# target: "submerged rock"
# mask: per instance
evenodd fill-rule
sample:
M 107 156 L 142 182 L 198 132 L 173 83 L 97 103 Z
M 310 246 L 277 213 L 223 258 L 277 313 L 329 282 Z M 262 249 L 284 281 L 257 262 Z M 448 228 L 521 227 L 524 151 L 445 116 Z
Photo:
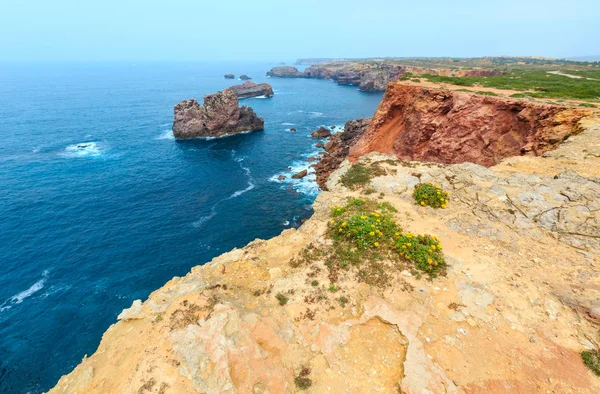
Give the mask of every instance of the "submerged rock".
M 226 74 L 224 76 L 225 79 L 233 79 L 235 78 L 234 74 L 230 73 Z
M 240 76 L 239 79 L 242 80 L 248 80 L 253 79 L 247 75 L 244 74 Z
M 264 130 L 264 119 L 254 113 L 252 108 L 245 106 L 239 107 L 237 97 L 231 89 L 226 89 L 221 92 L 204 96 L 204 105 L 200 106 L 196 99 L 183 100 L 174 107 L 173 135 L 177 138 L 210 137 L 215 137 L 247 131 Z
M 263 96 L 267 97 L 271 97 L 274 93 L 272 88 L 270 84 L 265 83 L 257 84 L 251 81 L 248 81 L 243 84 L 233 86 L 229 88 L 235 93 L 238 98 L 247 98 Z

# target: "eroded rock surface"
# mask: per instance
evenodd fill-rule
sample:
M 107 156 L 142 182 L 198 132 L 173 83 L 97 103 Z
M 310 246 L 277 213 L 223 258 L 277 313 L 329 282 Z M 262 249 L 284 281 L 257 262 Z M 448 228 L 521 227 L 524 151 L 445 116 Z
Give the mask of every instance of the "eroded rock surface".
M 226 89 L 221 92 L 204 96 L 204 103 L 202 107 L 195 99 L 184 100 L 176 105 L 174 109 L 174 120 L 172 129 L 175 137 L 180 138 L 207 137 L 217 137 L 247 131 L 264 130 L 264 119 L 256 115 L 252 108 L 245 106 L 239 107 L 237 95 L 230 89 Z
M 368 129 L 350 151 L 351 158 L 356 158 L 373 151 L 394 154 L 400 159 L 448 163 L 470 162 L 488 166 L 496 164 L 503 158 L 526 154 L 538 155 L 555 148 L 568 137 L 578 134 L 583 128 L 578 124 L 582 118 L 593 115 L 593 110 L 577 109 L 497 97 L 483 96 L 462 92 L 426 88 L 397 82 L 389 85 Z
M 327 190 L 326 183 L 331 173 L 338 168 L 343 161 L 347 158 L 350 149 L 362 135 L 366 130 L 369 124 L 370 118 L 360 118 L 362 119 L 353 120 L 346 122 L 343 132 L 333 134 L 328 143 L 324 146 L 326 153 L 317 164 L 315 167 L 316 178 L 317 182 L 322 190 Z

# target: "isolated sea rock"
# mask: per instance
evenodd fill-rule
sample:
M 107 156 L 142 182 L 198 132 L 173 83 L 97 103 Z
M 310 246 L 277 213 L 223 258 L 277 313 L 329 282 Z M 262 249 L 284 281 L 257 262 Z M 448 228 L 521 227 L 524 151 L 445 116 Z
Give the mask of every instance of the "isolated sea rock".
M 307 175 L 308 171 L 305 169 L 291 176 L 293 177 L 290 178 L 295 179 L 299 179 L 303 178 Z
M 311 135 L 314 138 L 326 138 L 330 136 L 331 136 L 331 131 L 328 129 L 322 126 L 320 128 L 312 132 Z
M 235 77 L 235 75 L 231 73 L 227 73 L 229 74 L 225 74 L 224 77 L 226 79 L 234 79 Z
M 427 88 L 395 82 L 389 85 L 368 129 L 350 151 L 350 158 L 357 158 L 370 152 L 393 153 L 400 159 L 452 163 L 470 162 L 487 166 L 496 165 L 502 158 L 527 154 L 539 155 L 556 147 L 567 138 L 580 132 L 579 120 L 591 114 L 594 110 L 578 109 L 511 99 L 478 95 L 470 93 Z
M 296 132 L 297 131 L 296 128 L 293 127 L 288 130 L 291 132 Z
M 270 84 L 264 83 L 257 84 L 251 81 L 248 81 L 240 85 L 236 85 L 229 88 L 235 93 L 238 98 L 245 98 L 258 97 L 262 96 L 269 97 L 273 96 L 274 92 Z
M 204 96 L 204 103 L 202 107 L 195 99 L 181 101 L 174 108 L 173 135 L 177 138 L 210 137 L 215 137 L 247 131 L 264 130 L 264 119 L 256 115 L 252 108 L 245 106 L 239 107 L 237 95 L 230 89 L 226 89 L 220 92 Z
M 242 80 L 251 80 L 252 78 L 247 75 L 244 74 L 240 76 L 239 79 Z
M 322 190 L 327 190 L 326 184 L 330 174 L 334 171 L 339 168 L 340 164 L 347 158 L 350 149 L 362 135 L 366 130 L 370 122 L 370 118 L 360 118 L 362 119 L 353 120 L 346 122 L 343 132 L 332 135 L 329 141 L 325 146 L 326 153 L 316 165 L 315 168 L 317 182 Z
M 289 66 L 279 66 L 271 69 L 266 75 L 271 77 L 292 78 L 303 77 L 304 75 L 303 73 L 299 72 L 297 68 Z

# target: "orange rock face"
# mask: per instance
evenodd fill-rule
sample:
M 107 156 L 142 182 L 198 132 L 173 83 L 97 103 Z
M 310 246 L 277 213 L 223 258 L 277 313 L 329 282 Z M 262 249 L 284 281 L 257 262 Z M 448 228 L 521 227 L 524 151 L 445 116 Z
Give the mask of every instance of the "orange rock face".
M 352 160 L 372 151 L 395 154 L 399 159 L 449 163 L 470 162 L 490 166 L 507 157 L 528 154 L 538 155 L 555 148 L 568 137 L 580 132 L 579 121 L 593 112 L 586 109 L 576 109 L 504 98 L 476 95 L 471 93 L 432 89 L 398 83 L 390 84 L 367 130 L 350 150 L 349 155 Z

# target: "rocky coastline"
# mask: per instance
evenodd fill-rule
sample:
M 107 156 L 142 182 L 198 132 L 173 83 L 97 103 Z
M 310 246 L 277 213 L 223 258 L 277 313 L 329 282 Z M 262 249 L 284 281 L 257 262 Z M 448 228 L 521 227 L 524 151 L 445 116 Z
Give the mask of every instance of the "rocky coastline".
M 316 180 L 324 191 L 315 199 L 313 216 L 296 229 L 289 229 L 269 240 L 256 240 L 195 267 L 185 276 L 174 278 L 143 301 L 137 299 L 106 332 L 97 351 L 60 380 L 50 393 L 268 393 L 321 392 L 482 393 L 532 392 L 600 393 L 600 380 L 582 363 L 580 351 L 598 348 L 600 316 L 600 117 L 599 111 L 431 88 L 394 81 L 409 68 L 377 70 L 335 70 L 321 65 L 303 73 L 292 67 L 277 67 L 270 71 L 272 77 L 334 78 L 338 83 L 370 85 L 365 89 L 388 87 L 374 117 L 348 121 L 340 134 L 323 127 L 313 132 L 315 138 L 329 138 L 322 159 L 315 164 Z M 229 89 L 204 97 L 204 107 L 195 100 L 184 100 L 176 106 L 173 133 L 183 137 L 223 135 L 265 125 L 250 107 L 239 107 L 235 91 Z M 427 277 L 411 259 L 398 260 L 410 242 L 389 253 L 371 240 L 382 220 L 399 228 L 385 240 L 406 237 L 413 242 L 433 240 L 427 252 L 443 255 L 448 268 Z M 347 228 L 360 220 L 371 220 L 364 236 L 375 257 L 363 260 L 357 247 L 338 248 Z M 429 182 L 449 193 L 449 201 L 438 209 L 415 203 L 415 187 Z M 360 210 L 346 222 L 342 217 L 353 209 Z M 299 180 L 309 173 L 305 169 L 291 177 Z
M 174 108 L 173 134 L 176 138 L 217 137 L 250 131 L 264 130 L 264 119 L 256 114 L 251 107 L 243 106 L 239 108 L 237 96 L 232 89 L 226 89 L 221 92 L 204 96 L 204 102 L 202 106 L 194 99 L 181 101 Z
M 330 79 L 339 84 L 358 86 L 360 91 L 368 91 L 381 92 L 386 90 L 388 83 L 399 80 L 405 74 L 417 76 L 423 74 L 458 77 L 475 76 L 479 77 L 501 75 L 505 73 L 503 71 L 493 70 L 460 69 L 438 68 L 429 68 L 399 65 L 381 61 L 360 62 L 356 61 L 336 61 L 314 64 L 306 68 L 304 72 L 300 72 L 297 68 L 289 66 L 272 68 L 266 75 L 272 77 Z

